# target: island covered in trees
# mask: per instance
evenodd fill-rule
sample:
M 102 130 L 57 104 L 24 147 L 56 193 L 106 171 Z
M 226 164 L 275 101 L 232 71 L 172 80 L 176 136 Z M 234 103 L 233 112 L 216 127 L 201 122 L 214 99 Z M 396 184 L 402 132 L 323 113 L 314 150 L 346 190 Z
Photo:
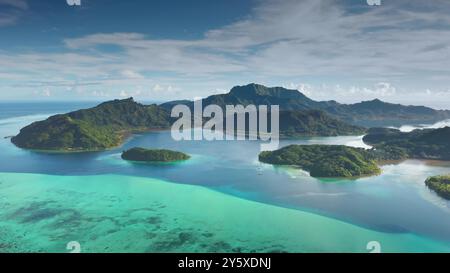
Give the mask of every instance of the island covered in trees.
M 312 177 L 357 177 L 381 174 L 381 171 L 376 162 L 372 152 L 362 148 L 356 148 L 340 145 L 291 145 L 275 151 L 265 151 L 259 154 L 259 160 L 262 162 L 277 165 L 290 165 L 299 167 L 309 172 Z
M 380 174 L 380 168 L 376 165 L 388 160 L 422 159 L 443 160 L 450 160 L 450 127 L 443 127 L 445 128 L 416 130 L 409 132 L 402 132 L 396 129 L 382 128 L 373 128 L 369 130 L 367 135 L 363 137 L 363 141 L 367 144 L 372 145 L 372 149 L 353 148 L 344 146 L 324 145 L 291 145 L 272 152 L 263 152 L 258 156 L 261 162 L 277 165 L 290 165 L 297 166 L 309 172 L 311 176 L 318 177 L 354 177 Z M 439 189 L 446 188 L 441 183 Z
M 441 176 L 437 176 L 429 177 L 425 182 L 426 185 L 440 196 L 446 199 L 450 200 L 450 175 L 443 175 Z
M 171 162 L 187 160 L 191 157 L 186 154 L 181 152 L 164 149 L 148 149 L 136 147 L 123 152 L 121 156 L 123 160 L 142 162 Z
M 280 138 L 288 139 L 293 138 L 309 136 L 337 136 L 358 135 L 362 135 L 366 133 L 367 129 L 363 127 L 349 124 L 333 117 L 321 110 L 294 110 L 290 111 L 280 111 L 279 121 Z
M 21 129 L 18 135 L 10 139 L 16 146 L 26 149 L 48 151 L 78 152 L 83 151 L 99 151 L 116 147 L 122 144 L 126 137 L 135 132 L 169 129 L 176 119 L 171 117 L 171 107 L 178 103 L 182 104 L 186 101 L 178 101 L 157 105 L 144 105 L 136 102 L 131 98 L 120 100 L 115 100 L 102 103 L 95 107 L 52 116 L 45 120 L 33 123 Z M 304 100 L 309 106 L 293 108 L 280 108 L 280 137 L 288 138 L 311 136 L 363 135 L 367 128 L 350 124 L 335 118 L 323 111 L 315 108 L 315 104 L 310 104 L 310 100 L 298 91 L 280 88 L 276 89 L 264 87 L 257 85 L 249 85 L 240 92 L 233 91 L 228 94 L 235 99 L 226 102 L 232 105 L 236 105 L 242 102 L 245 107 L 250 103 L 257 105 L 270 105 L 271 99 L 278 97 L 278 101 L 282 106 L 293 99 L 299 103 Z M 204 99 L 203 107 L 215 102 Z M 261 92 L 262 88 L 268 92 Z
M 423 159 L 450 160 L 450 128 L 416 130 L 408 133 L 388 128 L 378 128 L 366 129 L 360 125 L 365 124 L 383 123 L 383 127 L 393 123 L 392 117 L 397 120 L 406 119 L 412 121 L 417 121 L 441 119 L 450 116 L 450 111 L 439 111 L 423 107 L 416 107 L 388 104 L 377 100 L 353 105 L 345 105 L 332 101 L 318 102 L 310 99 L 298 91 L 285 89 L 280 87 L 270 88 L 255 84 L 235 87 L 227 94 L 210 96 L 202 100 L 203 107 L 213 104 L 223 107 L 227 105 L 280 105 L 279 133 L 281 138 L 292 138 L 312 136 L 365 135 L 363 141 L 374 148 L 369 150 L 341 146 L 311 145 L 313 146 L 292 145 L 273 152 L 262 152 L 258 158 L 263 162 L 279 165 L 293 165 L 298 166 L 310 172 L 313 177 L 356 177 L 380 174 L 380 168 L 376 165 L 386 160 Z M 95 107 L 53 116 L 45 120 L 33 123 L 21 129 L 19 134 L 11 138 L 12 143 L 21 148 L 36 150 L 73 152 L 86 151 L 99 151 L 116 147 L 122 144 L 126 137 L 135 132 L 169 129 L 175 120 L 171 115 L 171 109 L 174 105 L 181 104 L 192 107 L 193 101 L 175 101 L 157 105 L 144 105 L 136 102 L 131 98 L 102 103 Z M 138 161 L 157 161 L 166 162 L 184 160 L 190 157 L 181 153 L 164 150 L 148 150 L 136 148 L 122 154 L 123 159 Z M 385 111 L 389 113 L 390 117 L 384 116 Z
M 365 143 L 374 147 L 374 151 L 379 159 L 391 160 L 414 159 L 445 160 L 450 160 L 450 127 L 443 127 L 445 128 L 433 129 L 418 129 L 411 132 L 402 132 L 396 129 L 382 128 L 373 128 L 369 130 L 367 135 L 362 138 Z
M 256 84 L 251 84 L 243 86 L 236 86 L 227 94 L 215 95 L 202 99 L 203 107 L 214 104 L 224 107 L 228 105 L 280 105 L 280 136 L 284 138 L 292 138 L 304 136 L 319 136 L 362 135 L 367 131 L 363 126 L 369 127 L 374 125 L 389 126 L 406 123 L 413 124 L 438 121 L 450 117 L 450 111 L 440 111 L 424 107 L 406 106 L 386 103 L 378 100 L 353 104 L 340 104 L 334 101 L 314 101 L 297 90 L 291 90 L 280 87 L 271 88 Z M 158 105 L 143 105 L 130 98 L 105 102 L 95 107 L 53 116 L 45 120 L 33 123 L 23 128 L 18 134 L 10 139 L 18 147 L 28 149 L 37 150 L 73 152 L 84 151 L 100 151 L 121 145 L 127 136 L 136 131 L 141 131 L 169 129 L 175 120 L 169 116 L 173 105 L 182 104 L 192 108 L 194 102 L 185 100 L 168 102 Z
M 103 150 L 119 146 L 125 139 L 130 134 L 134 132 L 156 129 L 165 129 L 170 127 L 170 116 L 168 112 L 156 105 L 143 105 L 130 98 L 129 99 L 109 101 L 92 108 L 75 111 L 67 114 L 54 115 L 46 120 L 33 123 L 23 128 L 17 136 L 13 137 L 11 140 L 17 147 L 36 150 L 65 151 L 67 152 L 78 151 L 96 151 Z

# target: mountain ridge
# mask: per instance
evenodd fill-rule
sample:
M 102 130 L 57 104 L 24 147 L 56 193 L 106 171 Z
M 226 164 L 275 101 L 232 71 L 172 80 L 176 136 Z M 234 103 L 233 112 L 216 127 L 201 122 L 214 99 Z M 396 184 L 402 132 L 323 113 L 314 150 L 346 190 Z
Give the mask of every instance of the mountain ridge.
M 316 101 L 311 99 L 304 94 L 297 90 L 282 88 L 284 87 L 268 87 L 258 84 L 253 83 L 246 85 L 233 87 L 228 93 L 222 94 L 212 95 L 202 99 L 203 107 L 211 104 L 215 104 L 220 106 L 241 104 L 242 105 L 254 104 L 255 105 L 279 105 L 281 110 L 321 110 L 327 113 L 333 117 L 355 125 L 367 127 L 429 124 L 449 118 L 450 118 L 450 110 L 436 110 L 428 107 L 396 104 L 385 102 L 377 99 L 351 104 L 342 104 L 333 100 L 327 101 Z M 193 101 L 185 100 L 179 100 L 160 104 L 161 107 L 169 109 L 176 104 L 183 104 L 193 108 Z
M 132 97 L 128 99 L 107 101 L 89 109 L 83 109 L 64 114 L 52 116 L 45 120 L 33 123 L 21 129 L 18 135 L 11 138 L 12 143 L 21 148 L 36 150 L 63 151 L 69 152 L 78 151 L 94 151 L 103 150 L 119 146 L 130 133 L 143 131 L 169 129 L 175 120 L 170 115 L 169 110 L 154 104 L 150 105 L 144 105 L 134 101 Z M 330 117 L 325 113 L 318 110 L 298 111 L 280 111 L 280 135 L 284 137 L 317 136 L 353 135 L 365 133 L 365 129 L 357 126 L 350 125 Z
M 291 138 L 302 136 L 330 136 L 363 134 L 367 130 L 360 125 L 370 122 L 392 123 L 394 119 L 411 121 L 415 117 L 421 117 L 420 121 L 428 120 L 442 120 L 444 116 L 450 116 L 450 111 L 440 112 L 431 108 L 406 106 L 386 103 L 379 100 L 374 100 L 351 105 L 342 104 L 332 101 L 318 102 L 309 98 L 297 90 L 291 90 L 280 87 L 269 88 L 262 85 L 252 84 L 244 86 L 236 86 L 229 93 L 209 96 L 203 100 L 203 108 L 212 103 L 220 106 L 241 104 L 242 105 L 280 105 L 280 136 Z M 173 105 L 180 103 L 193 107 L 193 102 L 188 100 L 174 101 L 158 105 L 145 105 L 135 102 L 133 97 L 121 100 L 114 100 L 102 103 L 94 107 L 57 115 L 51 117 L 46 120 L 35 122 L 21 129 L 19 134 L 10 139 L 15 145 L 22 148 L 39 150 L 86 151 L 102 150 L 118 146 L 122 143 L 128 134 L 137 131 L 145 131 L 159 129 L 168 129 L 175 119 L 170 117 L 170 111 Z

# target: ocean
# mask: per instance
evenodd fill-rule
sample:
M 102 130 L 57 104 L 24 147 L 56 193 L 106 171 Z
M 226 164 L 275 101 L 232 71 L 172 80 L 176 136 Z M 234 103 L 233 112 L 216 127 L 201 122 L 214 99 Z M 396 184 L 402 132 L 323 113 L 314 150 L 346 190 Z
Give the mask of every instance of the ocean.
M 0 103 L 0 252 L 68 252 L 66 245 L 73 241 L 79 242 L 83 252 L 368 252 L 367 243 L 375 241 L 379 243 L 383 252 L 450 252 L 450 202 L 439 197 L 425 186 L 424 181 L 430 175 L 450 173 L 450 163 L 412 160 L 382 166 L 382 175 L 355 179 L 316 179 L 299 169 L 261 164 L 257 159 L 260 148 L 259 141 L 174 141 L 168 132 L 152 132 L 133 135 L 122 147 L 102 152 L 69 154 L 65 153 L 38 153 L 17 148 L 6 137 L 16 135 L 22 127 L 32 122 L 44 119 L 50 115 L 93 106 L 94 102 L 48 103 Z M 138 164 L 123 161 L 120 156 L 121 151 L 135 146 L 173 149 L 190 154 L 192 158 L 186 162 L 169 164 Z M 340 144 L 363 147 L 362 136 L 322 137 L 302 138 L 280 142 L 280 147 L 292 144 Z

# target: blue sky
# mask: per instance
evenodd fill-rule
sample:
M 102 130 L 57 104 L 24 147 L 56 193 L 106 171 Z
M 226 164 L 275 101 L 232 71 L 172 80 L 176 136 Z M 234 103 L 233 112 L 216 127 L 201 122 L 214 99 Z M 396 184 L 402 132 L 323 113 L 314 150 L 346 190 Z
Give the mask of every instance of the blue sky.
M 437 108 L 450 108 L 450 1 L 444 0 L 423 1 L 417 0 L 382 0 L 382 6 L 368 6 L 365 0 L 213 0 L 156 1 L 152 0 L 81 0 L 81 7 L 68 6 L 65 0 L 0 0 L 0 100 L 105 100 L 132 96 L 140 100 L 167 100 L 197 97 L 226 92 L 233 86 L 255 82 L 271 86 L 282 86 L 300 90 L 312 98 L 322 100 L 332 99 L 348 103 L 377 98 L 393 102 L 428 105 Z

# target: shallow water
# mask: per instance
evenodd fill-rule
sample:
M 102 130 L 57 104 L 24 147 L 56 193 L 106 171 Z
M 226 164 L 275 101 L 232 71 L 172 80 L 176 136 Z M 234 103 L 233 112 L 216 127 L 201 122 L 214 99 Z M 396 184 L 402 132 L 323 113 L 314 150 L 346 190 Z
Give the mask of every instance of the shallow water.
M 339 221 L 310 213 L 268 205 L 241 199 L 196 186 L 175 184 L 155 179 L 112 175 L 106 175 L 82 177 L 76 176 L 51 176 L 45 175 L 0 173 L 1 181 L 0 190 L 8 192 L 8 197 L 1 199 L 0 205 L 1 209 L 2 245 L 7 251 L 28 252 L 64 252 L 68 241 L 79 241 L 83 252 L 290 252 L 367 252 L 366 246 L 369 241 L 377 241 L 382 243 L 382 252 L 397 252 L 450 251 L 450 246 L 409 234 L 393 234 L 376 232 Z
M 172 140 L 169 132 L 159 132 L 136 135 L 120 148 L 100 153 L 56 154 L 37 153 L 18 149 L 2 136 L 16 135 L 19 129 L 31 122 L 45 118 L 45 109 L 40 109 L 36 115 L 18 112 L 1 114 L 0 125 L 0 224 L 0 251 L 64 251 L 67 241 L 79 241 L 85 251 L 139 252 L 204 251 L 272 251 L 315 252 L 320 251 L 365 252 L 367 241 L 380 241 L 384 251 L 449 251 L 450 239 L 450 204 L 426 188 L 423 181 L 430 175 L 450 173 L 450 164 L 409 160 L 399 164 L 382 166 L 383 175 L 353 180 L 317 179 L 298 169 L 279 167 L 258 163 L 257 156 L 260 150 L 260 142 L 209 142 L 203 141 L 177 142 Z M 192 159 L 186 162 L 173 164 L 134 164 L 120 159 L 120 151 L 135 146 L 176 149 L 192 155 Z M 305 138 L 281 142 L 281 146 L 296 143 L 341 144 L 364 147 L 360 137 L 329 137 L 325 138 Z

